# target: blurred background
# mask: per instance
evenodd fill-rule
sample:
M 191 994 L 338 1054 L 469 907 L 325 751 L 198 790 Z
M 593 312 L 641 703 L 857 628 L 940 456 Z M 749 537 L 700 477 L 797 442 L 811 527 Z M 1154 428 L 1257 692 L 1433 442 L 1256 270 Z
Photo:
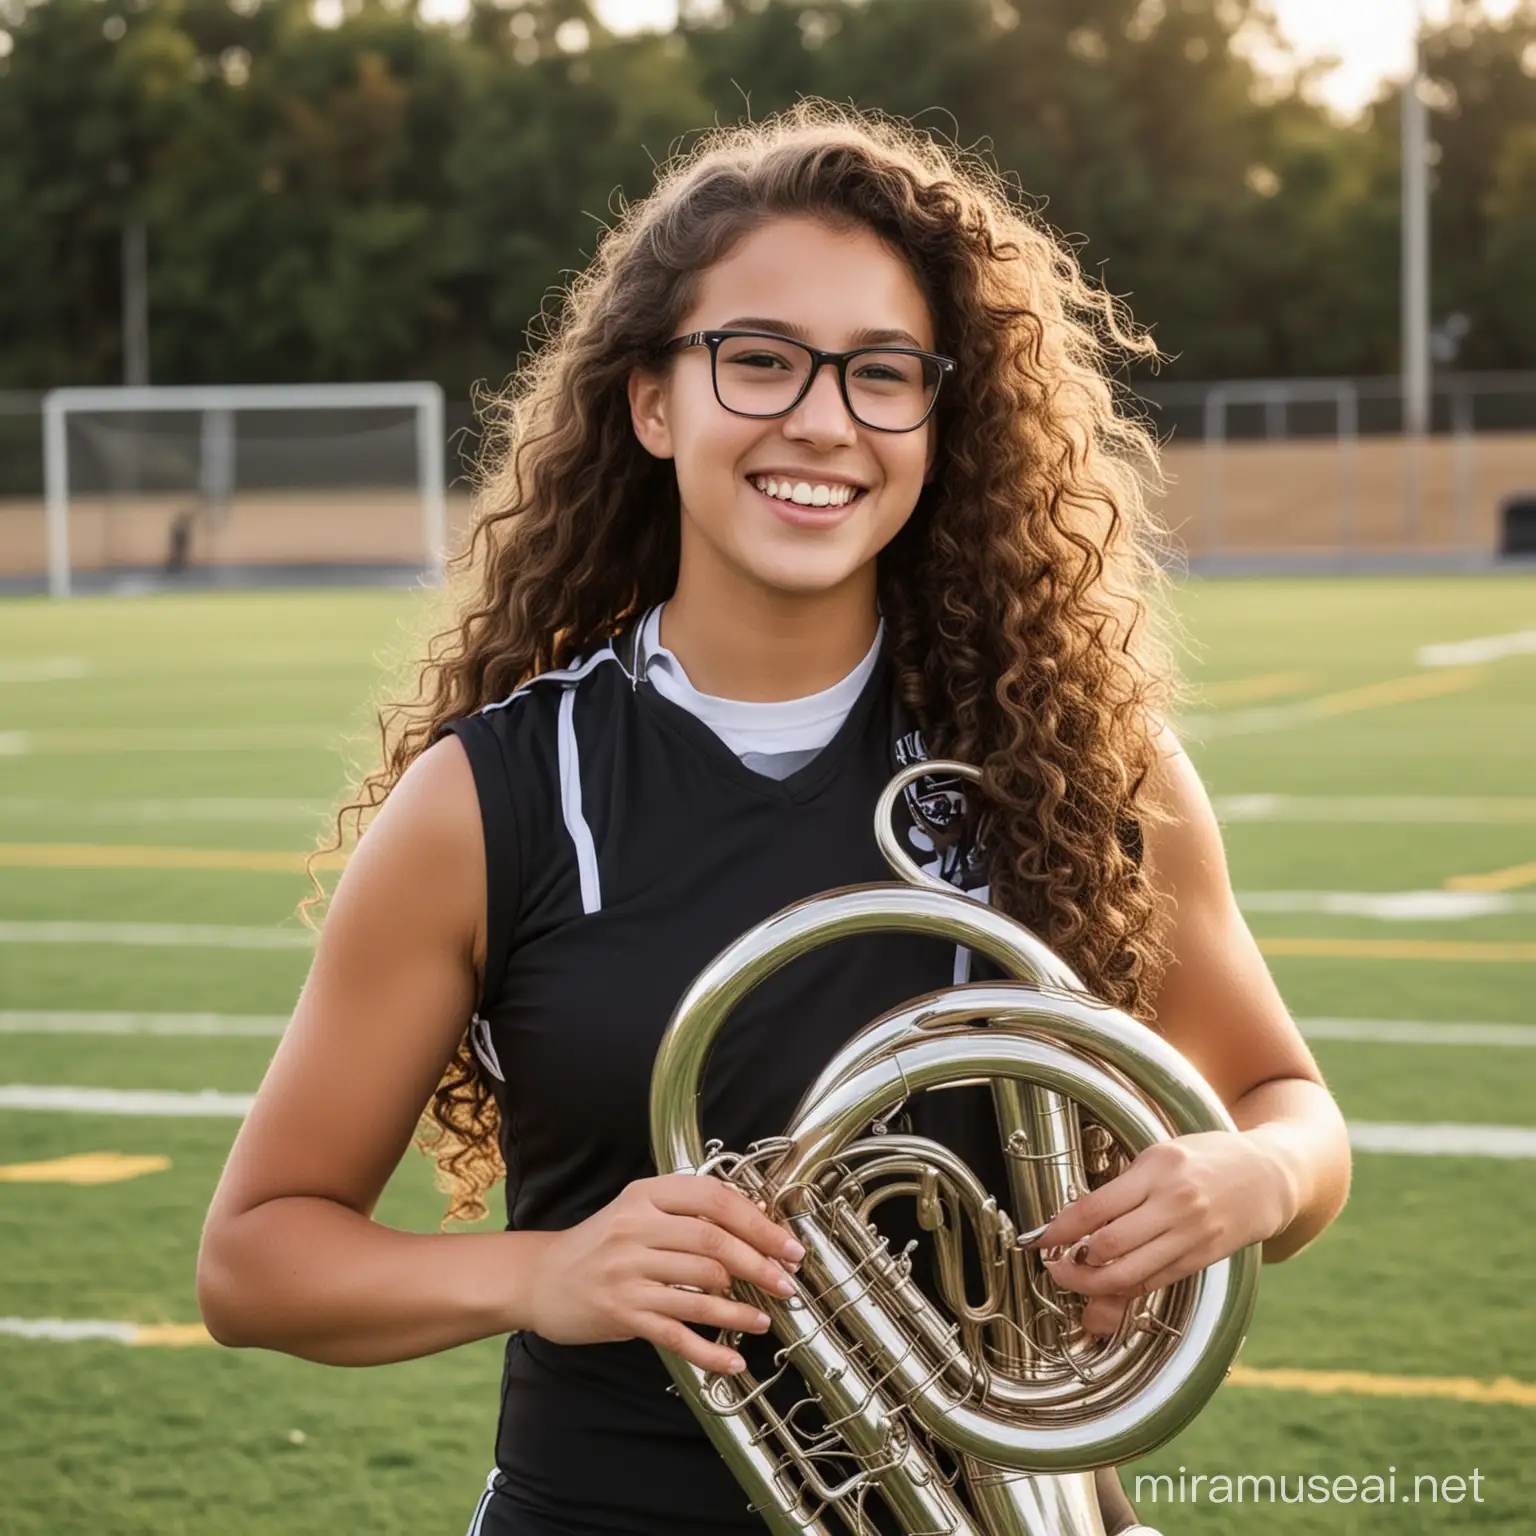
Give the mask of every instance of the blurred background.
M 366 1373 L 206 1348 L 191 1287 L 198 1228 L 221 1163 L 303 979 L 313 938 L 295 918 L 304 852 L 375 745 L 370 705 L 397 687 L 439 614 L 432 578 L 466 526 L 480 402 L 511 375 L 619 209 L 692 134 L 814 94 L 900 114 L 990 155 L 1159 341 L 1169 361 L 1122 380 L 1164 440 L 1181 612 L 1199 701 L 1179 726 L 1217 805 L 1240 903 L 1349 1120 L 1358 1155 L 1352 1204 L 1313 1250 L 1265 1273 L 1259 1316 L 1237 1371 L 1194 1426 L 1135 1471 L 1482 1477 L 1481 1497 L 1399 1499 L 1389 1511 L 1315 1501 L 1242 1513 L 1239 1530 L 1529 1532 L 1536 1489 L 1536 1343 L 1528 1296 L 1536 1243 L 1536 347 L 1536 0 L 682 0 L 418 0 L 0 0 L 0 1532 L 462 1531 L 490 1464 L 499 1345 Z M 424 1160 L 411 1155 L 385 1195 L 383 1219 L 430 1231 L 442 1207 Z M 1233 1512 L 1211 1502 L 1142 1510 L 1171 1536 L 1232 1531 Z

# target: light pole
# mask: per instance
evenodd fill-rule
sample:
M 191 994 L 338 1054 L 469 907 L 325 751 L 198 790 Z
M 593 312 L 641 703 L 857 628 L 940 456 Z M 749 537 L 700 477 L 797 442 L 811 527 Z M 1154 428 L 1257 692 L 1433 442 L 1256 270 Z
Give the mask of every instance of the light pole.
M 1429 428 L 1431 399 L 1430 346 L 1428 132 L 1422 53 L 1423 0 L 1412 0 L 1411 66 L 1401 97 L 1401 354 L 1404 433 L 1408 450 L 1406 516 L 1408 536 L 1417 535 L 1422 499 L 1422 440 Z
M 121 263 L 122 289 L 123 383 L 127 386 L 143 386 L 149 383 L 149 337 L 147 291 L 147 238 L 145 224 L 141 218 L 134 218 L 123 228 Z

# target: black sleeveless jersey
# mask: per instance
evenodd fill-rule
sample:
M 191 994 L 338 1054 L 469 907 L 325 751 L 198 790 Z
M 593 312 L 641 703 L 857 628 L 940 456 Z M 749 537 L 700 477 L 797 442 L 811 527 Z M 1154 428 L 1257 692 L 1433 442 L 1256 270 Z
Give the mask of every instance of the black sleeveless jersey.
M 486 977 L 472 1037 L 500 1109 L 509 1229 L 564 1230 L 595 1213 L 632 1181 L 654 1175 L 647 1114 L 651 1067 L 665 1025 L 685 987 L 726 945 L 788 903 L 843 885 L 893 879 L 873 839 L 873 807 L 896 767 L 923 753 L 883 656 L 833 740 L 809 763 L 780 782 L 753 772 L 703 723 L 635 675 L 631 632 L 567 669 L 534 679 L 506 700 L 452 725 L 471 762 L 484 825 L 488 888 Z M 506 1529 L 641 1536 L 761 1534 L 763 1527 L 646 1341 L 562 1347 L 524 1331 L 508 1340 L 496 1450 L 497 1503 L 521 1516 Z M 843 1042 L 886 1009 L 964 977 L 970 956 L 933 937 L 877 933 L 844 940 L 793 960 L 745 999 L 719 1036 L 702 1083 L 703 1134 L 735 1150 L 782 1131 L 803 1092 Z M 913 1128 L 949 1143 L 1001 1190 L 999 1143 L 984 1089 L 927 1094 L 909 1110 Z M 917 862 L 972 890 L 985 877 L 944 823 L 963 824 L 963 784 L 922 781 L 923 821 L 903 811 L 901 832 Z M 763 1367 L 772 1339 L 742 1341 L 749 1368 Z

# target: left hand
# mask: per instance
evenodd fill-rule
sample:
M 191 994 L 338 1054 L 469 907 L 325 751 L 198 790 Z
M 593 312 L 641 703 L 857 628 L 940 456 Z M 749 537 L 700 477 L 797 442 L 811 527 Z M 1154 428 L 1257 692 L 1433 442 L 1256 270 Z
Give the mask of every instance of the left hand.
M 1270 1153 L 1242 1132 L 1219 1131 L 1182 1136 L 1148 1147 L 1117 1177 L 1059 1211 L 1032 1247 L 1067 1249 L 1062 1257 L 1045 1260 L 1049 1273 L 1060 1287 L 1091 1299 L 1082 1316 L 1086 1332 L 1108 1336 L 1119 1326 L 1130 1300 L 1171 1284 L 1253 1243 L 1262 1242 L 1282 1231 L 1292 1218 L 1290 1187 L 1282 1167 Z

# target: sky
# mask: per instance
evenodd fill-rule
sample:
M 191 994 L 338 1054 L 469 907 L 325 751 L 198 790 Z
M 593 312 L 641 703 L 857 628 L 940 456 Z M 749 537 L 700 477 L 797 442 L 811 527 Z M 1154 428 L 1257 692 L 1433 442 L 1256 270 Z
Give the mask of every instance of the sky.
M 1340 64 L 1320 82 L 1317 94 L 1339 113 L 1353 114 L 1372 97 L 1380 80 L 1406 73 L 1416 0 L 1270 0 L 1271 8 L 1290 41 L 1302 56 L 1335 55 Z M 594 8 L 605 24 L 618 31 L 671 26 L 676 14 L 675 0 L 594 0 Z M 1501 19 L 1513 10 L 1518 0 L 1483 0 L 1486 12 Z M 1445 14 L 1450 0 L 1423 0 L 1425 12 L 1431 19 Z

